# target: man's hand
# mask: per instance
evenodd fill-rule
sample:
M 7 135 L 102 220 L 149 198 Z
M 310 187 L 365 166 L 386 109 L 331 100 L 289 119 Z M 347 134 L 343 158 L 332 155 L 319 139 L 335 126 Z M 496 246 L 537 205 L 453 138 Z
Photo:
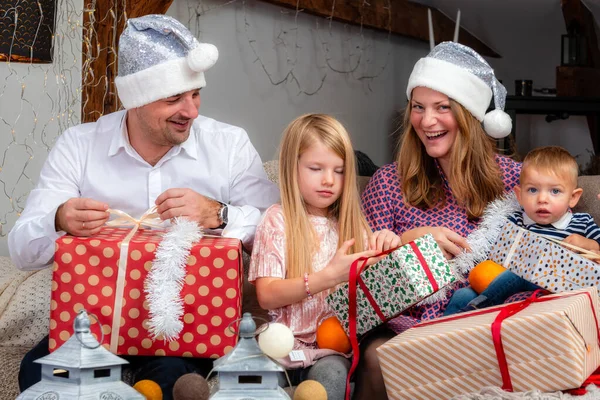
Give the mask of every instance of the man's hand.
M 110 215 L 107 211 L 109 207 L 107 204 L 88 198 L 71 198 L 59 206 L 55 215 L 55 227 L 56 231 L 64 231 L 74 236 L 91 236 L 99 232 L 101 228 L 108 219 Z
M 156 200 L 157 211 L 163 221 L 177 217 L 186 217 L 191 220 L 196 221 L 200 226 L 211 229 L 218 228 L 221 224 L 218 215 L 221 205 L 218 201 L 208 198 L 190 189 L 175 188 L 164 191 Z

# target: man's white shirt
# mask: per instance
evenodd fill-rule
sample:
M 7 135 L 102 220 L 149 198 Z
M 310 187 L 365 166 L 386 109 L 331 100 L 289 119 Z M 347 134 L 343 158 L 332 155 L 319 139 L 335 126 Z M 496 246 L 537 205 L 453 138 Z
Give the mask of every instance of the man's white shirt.
M 43 166 L 37 186 L 31 191 L 24 211 L 9 234 L 9 252 L 17 268 L 27 270 L 44 268 L 52 262 L 55 248 L 54 241 L 65 233 L 55 231 L 55 216 L 58 206 L 73 197 L 84 197 L 107 203 L 111 209 L 119 209 L 137 218 L 154 205 L 157 197 L 166 190 L 172 188 L 189 188 L 205 196 L 228 204 L 228 223 L 222 235 L 241 239 L 247 249 L 251 249 L 255 229 L 267 207 L 279 200 L 278 188 L 267 179 L 259 156 L 243 129 L 200 116 L 193 123 L 188 140 L 170 149 L 156 165 L 152 166 L 140 157 L 129 143 L 125 120 L 127 111 L 120 111 L 101 117 L 97 122 L 79 125 L 67 130 L 60 136 Z

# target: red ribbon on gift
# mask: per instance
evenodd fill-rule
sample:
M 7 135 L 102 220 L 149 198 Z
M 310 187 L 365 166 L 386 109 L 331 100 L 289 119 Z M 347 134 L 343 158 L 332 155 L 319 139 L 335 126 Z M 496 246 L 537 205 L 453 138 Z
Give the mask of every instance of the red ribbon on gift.
M 591 384 L 596 386 L 600 386 L 600 367 L 585 380 L 579 388 L 568 390 L 565 392 L 571 395 L 578 396 L 584 395 L 588 393 L 586 387 Z
M 358 271 L 356 278 L 356 281 L 360 287 L 369 303 L 383 324 L 388 320 L 383 313 L 361 277 L 361 274 L 365 267 L 366 261 L 365 260 Z M 439 287 L 425 259 L 420 250 L 414 241 L 408 243 L 415 254 L 425 273 L 432 287 L 432 291 L 436 293 L 439 289 Z M 397 248 L 380 253 L 377 257 L 389 254 L 397 249 Z M 363 259 L 359 259 L 354 262 L 357 263 Z
M 417 257 L 429 281 L 432 286 L 433 292 L 436 292 L 440 289 L 427 263 L 420 250 L 414 241 L 408 243 Z
M 600 330 L 593 301 L 589 292 L 579 293 L 569 293 L 557 296 L 549 297 L 536 297 L 541 293 L 548 292 L 544 290 L 536 290 L 528 299 L 518 302 L 506 304 L 502 308 L 491 325 L 492 338 L 502 379 L 502 389 L 506 391 L 512 392 L 513 388 L 507 361 L 502 342 L 501 329 L 503 321 L 523 310 L 533 303 L 551 301 L 568 297 L 585 294 L 588 298 L 593 312 L 598 338 L 598 342 L 600 345 Z M 419 323 L 412 328 L 417 328 L 446 322 L 468 318 L 474 316 L 498 312 L 498 307 L 490 308 L 456 315 L 450 317 Z
M 353 353 L 353 357 L 352 364 L 347 377 L 345 400 L 350 400 L 350 380 L 358 364 L 360 355 L 356 324 L 357 316 L 357 283 L 360 287 L 368 301 L 382 322 L 386 322 L 387 319 L 366 286 L 360 275 L 364 269 L 369 258 L 361 257 L 353 262 L 350 269 L 349 278 L 349 337 L 351 342 Z M 432 287 L 434 292 L 439 290 L 439 286 L 436 281 L 424 257 L 415 242 L 412 241 L 408 243 L 411 247 L 422 267 Z M 381 253 L 374 257 L 378 257 L 389 254 L 398 248 L 395 248 Z M 357 265 L 361 263 L 360 269 Z

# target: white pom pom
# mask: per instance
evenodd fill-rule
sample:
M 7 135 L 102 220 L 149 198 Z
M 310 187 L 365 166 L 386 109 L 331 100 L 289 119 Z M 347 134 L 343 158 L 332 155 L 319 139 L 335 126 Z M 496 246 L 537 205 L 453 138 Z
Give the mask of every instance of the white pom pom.
M 198 46 L 190 51 L 187 56 L 187 62 L 189 67 L 193 70 L 198 72 L 202 72 L 206 71 L 212 67 L 216 62 L 218 58 L 218 50 L 215 45 L 204 43 L 200 43 Z
M 260 349 L 268 356 L 276 359 L 286 357 L 292 351 L 294 344 L 294 336 L 290 328 L 280 323 L 270 323 L 267 329 L 259 335 L 258 342 Z
M 483 122 L 484 129 L 488 135 L 494 138 L 498 139 L 503 138 L 509 135 L 511 131 L 512 125 L 512 121 L 509 115 L 505 111 L 498 109 L 488 112 L 485 116 Z

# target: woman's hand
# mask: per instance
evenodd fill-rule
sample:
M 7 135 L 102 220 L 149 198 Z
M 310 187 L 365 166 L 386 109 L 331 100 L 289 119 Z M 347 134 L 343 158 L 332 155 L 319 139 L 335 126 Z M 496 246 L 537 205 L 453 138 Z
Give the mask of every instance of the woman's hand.
M 350 268 L 354 261 L 362 257 L 368 257 L 369 259 L 366 265 L 371 265 L 379 261 L 380 257 L 373 257 L 381 253 L 377 250 L 368 250 L 361 252 L 351 254 L 347 254 L 350 247 L 355 243 L 355 239 L 351 239 L 344 242 L 340 248 L 337 251 L 324 270 L 330 273 L 335 285 L 348 281 L 349 277 Z
M 381 252 L 396 248 L 402 244 L 401 238 L 393 232 L 387 229 L 383 229 L 372 234 L 369 239 L 369 250 L 376 250 L 379 252 Z
M 432 235 L 440 247 L 444 255 L 448 259 L 452 259 L 463 251 L 471 251 L 465 238 L 450 229 L 443 227 L 429 227 L 420 227 L 407 231 L 402 234 L 402 242 L 407 243 L 428 233 Z

